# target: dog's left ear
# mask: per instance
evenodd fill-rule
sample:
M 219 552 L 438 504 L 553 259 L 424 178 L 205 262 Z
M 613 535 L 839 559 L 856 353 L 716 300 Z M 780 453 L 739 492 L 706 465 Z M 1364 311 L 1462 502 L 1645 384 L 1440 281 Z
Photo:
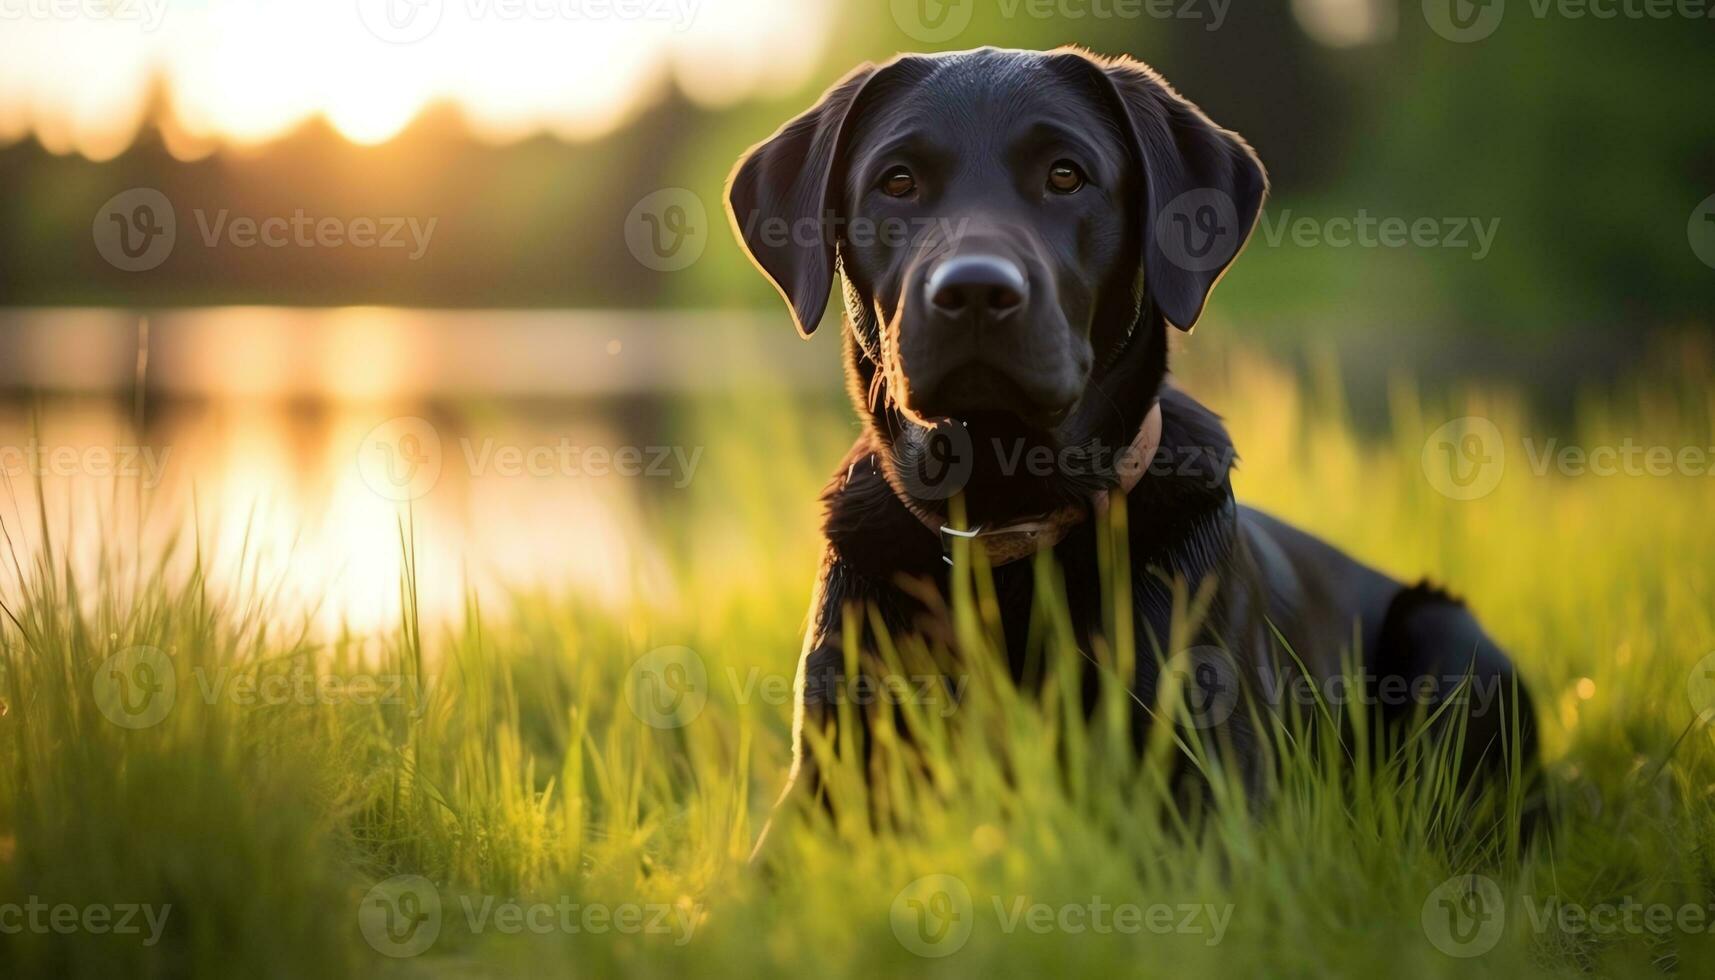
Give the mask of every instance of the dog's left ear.
M 1201 315 L 1211 290 L 1242 249 L 1257 221 L 1268 190 L 1268 177 L 1259 159 L 1243 138 L 1214 124 L 1200 109 L 1174 91 L 1153 69 L 1128 57 L 1104 60 L 1071 51 L 1095 65 L 1108 82 L 1124 111 L 1142 166 L 1147 199 L 1142 203 L 1145 287 L 1169 323 L 1189 333 Z
M 730 222 L 754 262 L 765 273 L 786 300 L 801 336 L 808 337 L 818 326 L 830 297 L 835 258 L 835 235 L 827 219 L 829 191 L 846 117 L 876 68 L 866 62 L 830 89 L 817 105 L 791 121 L 741 158 L 729 181 L 727 199 Z

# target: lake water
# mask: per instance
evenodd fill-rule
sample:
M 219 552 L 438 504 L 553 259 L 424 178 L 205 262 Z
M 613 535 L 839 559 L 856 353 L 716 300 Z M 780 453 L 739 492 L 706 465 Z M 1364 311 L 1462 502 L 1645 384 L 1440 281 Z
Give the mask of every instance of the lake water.
M 773 320 L 718 314 L 647 316 L 585 312 L 457 312 L 386 309 L 303 310 L 236 308 L 149 314 L 102 309 L 0 312 L 0 522 L 22 552 L 36 553 L 43 543 L 36 509 L 45 499 L 50 539 L 88 569 L 101 547 L 133 547 L 139 535 L 152 543 L 193 522 L 211 564 L 230 580 L 240 569 L 290 604 L 315 607 L 322 622 L 366 629 L 393 621 L 398 614 L 402 519 L 415 525 L 420 595 L 429 612 L 456 610 L 466 587 L 486 593 L 509 581 L 575 591 L 598 602 L 625 603 L 638 589 L 662 589 L 662 559 L 644 513 L 651 501 L 686 490 L 707 461 L 668 408 L 689 399 L 742 390 L 838 398 L 837 344 L 806 345 Z

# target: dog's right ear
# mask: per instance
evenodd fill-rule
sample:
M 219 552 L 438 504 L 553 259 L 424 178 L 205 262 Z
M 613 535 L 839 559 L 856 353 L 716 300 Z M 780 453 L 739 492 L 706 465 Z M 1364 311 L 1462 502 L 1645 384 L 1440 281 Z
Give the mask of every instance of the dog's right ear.
M 830 296 L 835 259 L 835 238 L 829 216 L 829 191 L 847 115 L 876 68 L 866 62 L 830 89 L 816 106 L 781 127 L 774 135 L 745 153 L 729 180 L 727 199 L 730 222 L 754 263 L 765 273 L 786 300 L 801 336 L 808 337 L 819 325 Z

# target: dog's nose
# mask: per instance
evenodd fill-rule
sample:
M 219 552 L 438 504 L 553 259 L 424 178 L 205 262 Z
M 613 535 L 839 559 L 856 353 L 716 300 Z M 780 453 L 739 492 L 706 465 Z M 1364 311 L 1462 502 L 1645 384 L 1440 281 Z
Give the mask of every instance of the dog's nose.
M 937 312 L 947 317 L 960 317 L 971 313 L 978 318 L 998 319 L 1009 315 L 1023 305 L 1027 292 L 1026 279 L 1016 263 L 1000 257 L 984 255 L 956 256 L 942 263 L 929 278 L 927 289 L 930 303 Z

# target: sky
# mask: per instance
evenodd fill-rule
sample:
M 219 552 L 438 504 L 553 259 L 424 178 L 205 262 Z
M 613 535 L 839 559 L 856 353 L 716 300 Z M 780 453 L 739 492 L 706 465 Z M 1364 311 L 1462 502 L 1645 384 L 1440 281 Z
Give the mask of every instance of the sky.
M 122 153 L 137 135 L 153 91 L 163 91 L 170 113 L 165 133 L 169 151 L 188 160 L 222 148 L 264 144 L 319 114 L 355 143 L 385 142 L 431 103 L 454 104 L 478 138 L 502 143 L 544 132 L 565 139 L 596 138 L 618 127 L 672 83 L 697 103 L 719 107 L 767 90 L 799 86 L 817 65 L 832 26 L 835 0 L 0 0 L 0 143 L 33 136 L 50 151 L 106 160 Z

